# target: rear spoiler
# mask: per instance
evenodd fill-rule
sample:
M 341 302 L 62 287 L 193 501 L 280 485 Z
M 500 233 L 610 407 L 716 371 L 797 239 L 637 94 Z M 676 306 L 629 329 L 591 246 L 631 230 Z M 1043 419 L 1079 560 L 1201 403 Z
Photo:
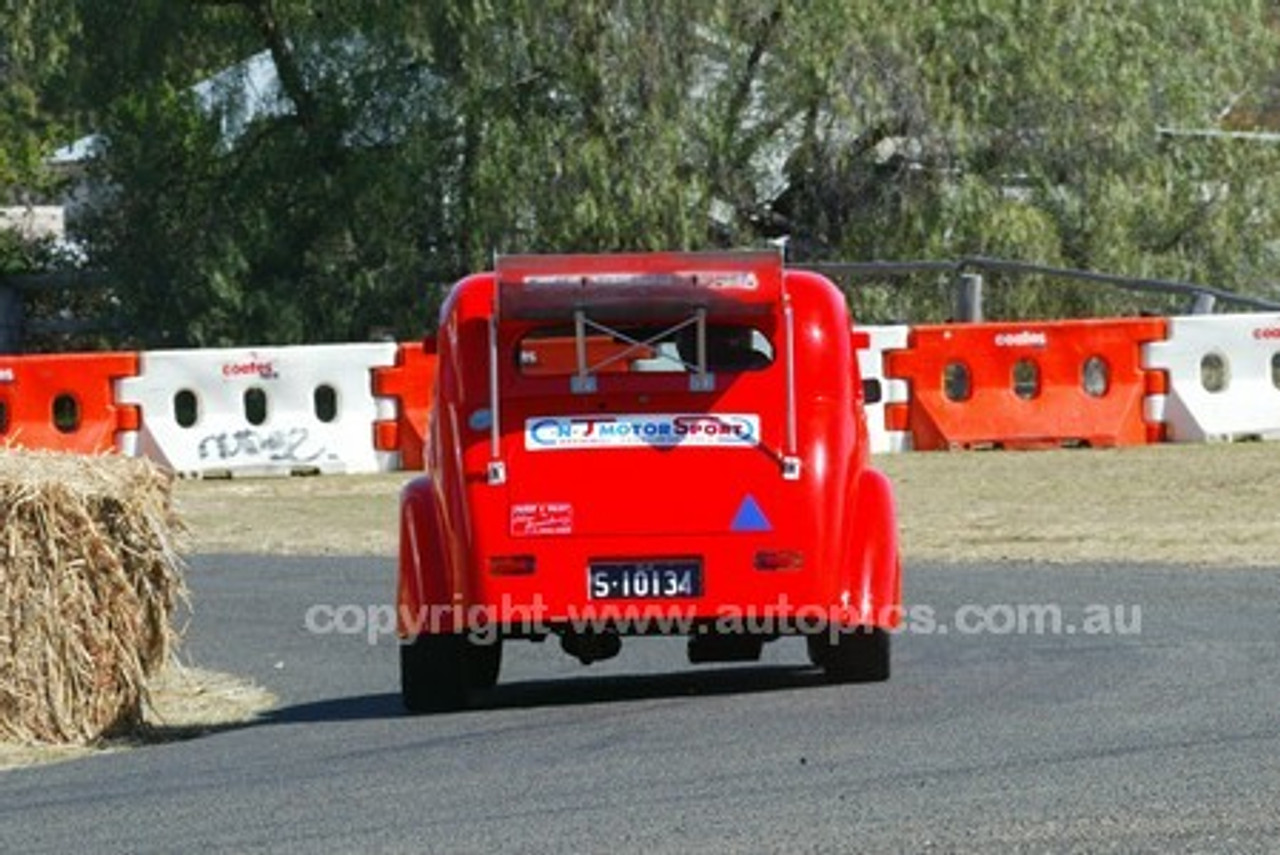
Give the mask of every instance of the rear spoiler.
M 503 321 L 557 320 L 574 323 L 577 365 L 569 386 L 573 394 L 588 394 L 597 391 L 596 372 L 677 330 L 696 326 L 696 363 L 690 363 L 690 392 L 714 392 L 715 376 L 706 369 L 706 320 L 709 314 L 717 318 L 773 315 L 781 305 L 785 324 L 785 364 L 787 383 L 787 445 L 782 457 L 783 477 L 792 481 L 800 476 L 797 442 L 793 312 L 785 286 L 781 251 L 741 252 L 613 254 L 609 255 L 515 255 L 496 258 L 494 307 L 490 320 L 490 360 L 491 460 L 488 473 L 489 484 L 504 484 L 506 476 L 500 448 L 498 360 L 498 329 Z M 603 332 L 629 344 L 627 348 L 595 364 L 587 364 L 587 332 Z M 647 340 L 634 339 L 609 324 L 653 319 L 670 325 Z
M 771 313 L 780 302 L 783 288 L 782 256 L 776 252 L 615 254 L 611 255 L 528 255 L 499 257 L 495 263 L 498 319 L 528 320 L 571 319 L 575 310 L 585 310 L 595 320 L 640 320 L 686 318 L 699 308 L 715 316 L 747 316 Z

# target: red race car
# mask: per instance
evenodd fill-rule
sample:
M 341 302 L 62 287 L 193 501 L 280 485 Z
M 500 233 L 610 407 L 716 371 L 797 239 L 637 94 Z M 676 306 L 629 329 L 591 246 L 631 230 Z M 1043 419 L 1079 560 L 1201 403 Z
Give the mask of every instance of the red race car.
M 441 311 L 435 383 L 424 475 L 406 486 L 402 498 L 398 607 L 403 700 L 410 711 L 457 709 L 497 681 L 504 641 L 558 636 L 564 651 L 587 663 L 617 655 L 624 635 L 687 634 L 691 662 L 754 661 L 766 642 L 788 634 L 806 634 L 810 659 L 834 681 L 875 681 L 889 678 L 889 632 L 900 620 L 900 561 L 891 484 L 870 465 L 863 402 L 877 388 L 860 380 L 850 314 L 840 290 L 818 274 L 785 268 L 779 254 L 755 252 L 502 257 L 493 272 L 471 275 L 454 286 Z

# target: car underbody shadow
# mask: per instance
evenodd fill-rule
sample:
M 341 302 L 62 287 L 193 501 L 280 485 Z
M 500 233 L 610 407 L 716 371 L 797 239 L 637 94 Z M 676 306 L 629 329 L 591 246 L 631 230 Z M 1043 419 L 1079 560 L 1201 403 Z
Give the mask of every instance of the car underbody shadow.
M 824 685 L 825 681 L 821 672 L 813 667 L 789 665 L 754 666 L 704 669 L 652 674 L 637 674 L 520 681 L 502 684 L 477 696 L 473 709 L 502 709 L 584 705 L 687 697 L 691 698 L 781 691 Z
M 681 698 L 692 698 L 785 691 L 826 685 L 822 672 L 811 667 L 787 665 L 759 666 L 703 669 L 653 674 L 629 674 L 512 681 L 477 693 L 464 713 L 563 706 L 573 706 Z M 407 716 L 398 691 L 319 700 L 282 707 L 264 716 L 261 722 L 271 724 L 292 724 L 371 720 Z

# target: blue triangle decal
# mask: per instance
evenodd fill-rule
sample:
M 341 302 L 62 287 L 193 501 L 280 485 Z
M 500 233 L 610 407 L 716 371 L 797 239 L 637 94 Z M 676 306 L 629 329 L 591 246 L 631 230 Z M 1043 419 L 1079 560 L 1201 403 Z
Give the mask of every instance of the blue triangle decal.
M 772 526 L 753 496 L 748 493 L 744 498 L 738 509 L 730 526 L 730 530 L 736 532 L 767 532 L 772 530 Z

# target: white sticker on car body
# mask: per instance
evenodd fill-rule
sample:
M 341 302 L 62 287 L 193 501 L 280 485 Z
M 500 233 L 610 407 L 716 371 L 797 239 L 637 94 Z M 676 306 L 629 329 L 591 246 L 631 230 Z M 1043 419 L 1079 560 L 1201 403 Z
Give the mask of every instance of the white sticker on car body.
M 655 447 L 749 448 L 760 443 L 760 416 L 753 414 L 685 413 L 681 414 L 624 414 L 533 417 L 525 420 L 524 447 L 529 451 Z
M 514 537 L 568 535 L 573 533 L 574 508 L 571 503 L 549 503 L 541 502 L 513 504 L 510 511 L 510 534 Z

